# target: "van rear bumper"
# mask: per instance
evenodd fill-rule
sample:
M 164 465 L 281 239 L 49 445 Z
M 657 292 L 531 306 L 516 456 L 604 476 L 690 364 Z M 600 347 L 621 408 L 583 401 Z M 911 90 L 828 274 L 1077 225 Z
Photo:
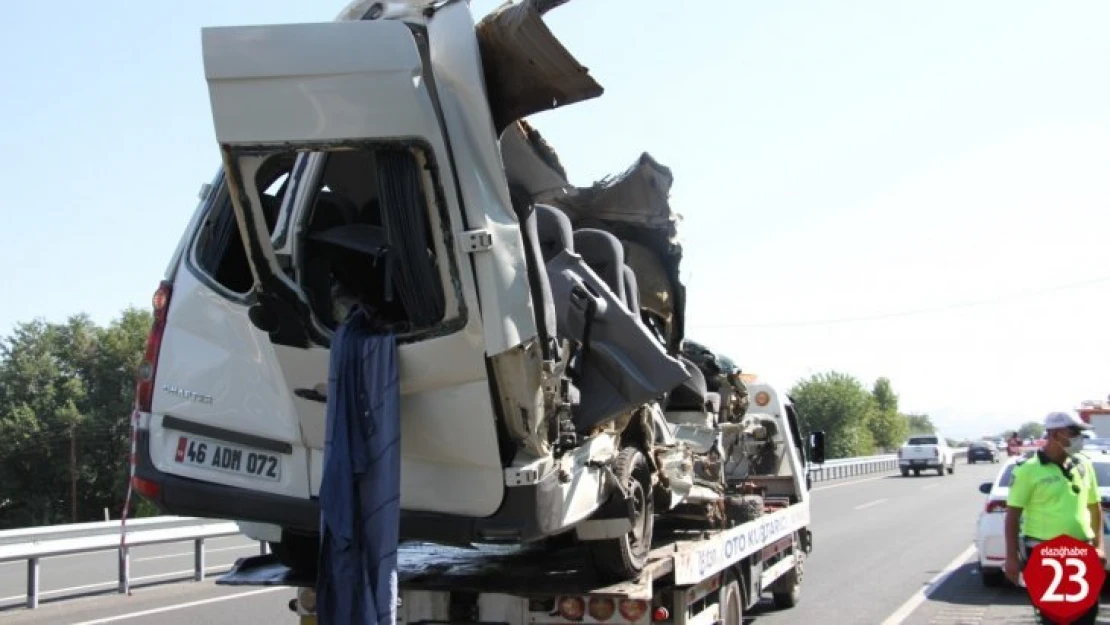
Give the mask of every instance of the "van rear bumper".
M 279 525 L 284 528 L 312 534 L 319 532 L 319 506 L 317 498 L 305 499 L 271 494 L 191 479 L 161 472 L 154 467 L 150 453 L 149 431 L 139 430 L 136 434 L 136 459 L 135 476 L 158 485 L 159 491 L 155 497 L 144 496 L 166 514 L 247 521 Z
M 276 525 L 299 533 L 316 534 L 320 533 L 320 508 L 318 498 L 304 499 L 270 494 L 186 478 L 162 472 L 155 468 L 150 455 L 149 431 L 139 430 L 136 437 L 137 463 L 134 476 L 157 484 L 160 490 L 155 497 L 147 497 L 166 514 L 246 521 Z M 528 542 L 551 535 L 561 529 L 556 524 L 566 514 L 556 472 L 552 472 L 535 484 L 506 489 L 506 496 L 498 512 L 488 518 L 472 518 L 415 511 L 401 511 L 402 539 L 439 542 L 450 544 Z

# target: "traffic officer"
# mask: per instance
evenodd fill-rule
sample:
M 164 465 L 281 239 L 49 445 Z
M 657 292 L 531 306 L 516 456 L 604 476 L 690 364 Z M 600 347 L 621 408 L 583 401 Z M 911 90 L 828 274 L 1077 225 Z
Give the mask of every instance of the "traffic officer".
M 1064 535 L 1094 544 L 1100 558 L 1105 561 L 1100 497 L 1094 467 L 1088 458 L 1078 455 L 1084 443 L 1083 431 L 1092 428 L 1069 413 L 1053 412 L 1045 417 L 1046 443 L 1037 453 L 1019 461 L 1013 472 L 1012 483 L 1008 492 L 1005 526 L 1006 552 L 1005 575 L 1016 584 L 1029 551 L 1036 544 Z M 1094 608 L 1074 623 L 1079 624 L 1094 624 L 1099 608 L 1097 601 Z M 1091 588 L 1097 596 L 1101 589 Z M 1039 622 L 1046 622 L 1038 612 Z

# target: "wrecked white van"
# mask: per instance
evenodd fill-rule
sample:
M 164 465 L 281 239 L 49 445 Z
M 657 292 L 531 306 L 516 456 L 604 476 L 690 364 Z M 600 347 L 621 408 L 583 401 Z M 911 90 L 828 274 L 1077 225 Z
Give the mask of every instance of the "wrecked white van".
M 398 336 L 402 391 L 402 538 L 451 544 L 532 542 L 573 531 L 593 551 L 599 574 L 617 579 L 637 575 L 650 547 L 654 514 L 677 507 L 694 484 L 690 447 L 676 439 L 664 416 L 673 390 L 688 385 L 680 410 L 706 410 L 705 384 L 689 386 L 697 368 L 682 356 L 684 298 L 674 212 L 667 201 L 672 174 L 645 154 L 620 175 L 583 189 L 570 184 L 554 152 L 524 119 L 531 114 L 597 97 L 603 90 L 547 29 L 541 15 L 561 1 L 530 0 L 500 9 L 477 24 L 463 1 L 357 2 L 330 23 L 210 28 L 203 31 L 204 64 L 223 167 L 209 186 L 154 298 L 155 320 L 137 390 L 134 487 L 168 513 L 236 519 L 252 537 L 273 542 L 275 552 L 293 568 L 314 569 L 317 552 L 330 338 L 354 302 L 373 311 Z

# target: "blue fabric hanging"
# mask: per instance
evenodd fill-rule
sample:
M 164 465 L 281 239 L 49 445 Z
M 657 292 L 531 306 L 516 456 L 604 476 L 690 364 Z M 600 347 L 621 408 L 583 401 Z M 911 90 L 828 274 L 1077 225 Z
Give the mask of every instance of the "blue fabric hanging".
M 395 625 L 397 597 L 397 556 L 400 510 L 400 407 L 399 370 L 395 337 L 390 333 L 376 333 L 367 312 L 356 308 L 336 332 L 331 345 L 323 476 L 320 490 L 321 546 L 317 583 L 317 621 L 322 625 Z

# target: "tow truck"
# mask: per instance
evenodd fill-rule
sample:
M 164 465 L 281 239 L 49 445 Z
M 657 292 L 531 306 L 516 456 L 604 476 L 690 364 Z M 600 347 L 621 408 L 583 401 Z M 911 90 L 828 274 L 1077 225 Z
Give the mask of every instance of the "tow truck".
M 1110 401 L 1098 400 L 1084 400 L 1076 410 L 1078 415 L 1082 421 L 1091 425 L 1098 438 L 1110 438 Z
M 747 377 L 751 405 L 742 422 L 722 428 L 721 444 L 729 496 L 725 501 L 727 527 L 714 530 L 658 522 L 649 561 L 637 580 L 607 585 L 596 581 L 588 555 L 575 546 L 560 548 L 550 542 L 529 548 L 488 546 L 460 548 L 418 543 L 401 545 L 398 563 L 399 590 L 397 624 L 456 623 L 646 625 L 653 623 L 672 625 L 741 625 L 744 615 L 769 594 L 776 609 L 791 609 L 800 599 L 805 557 L 812 551 L 809 468 L 825 462 L 824 432 L 812 432 L 803 443 L 800 418 L 790 398 L 771 385 Z M 302 625 L 316 625 L 315 578 L 288 569 L 272 553 L 240 559 L 216 584 L 232 586 L 289 586 L 295 593 L 288 606 Z

